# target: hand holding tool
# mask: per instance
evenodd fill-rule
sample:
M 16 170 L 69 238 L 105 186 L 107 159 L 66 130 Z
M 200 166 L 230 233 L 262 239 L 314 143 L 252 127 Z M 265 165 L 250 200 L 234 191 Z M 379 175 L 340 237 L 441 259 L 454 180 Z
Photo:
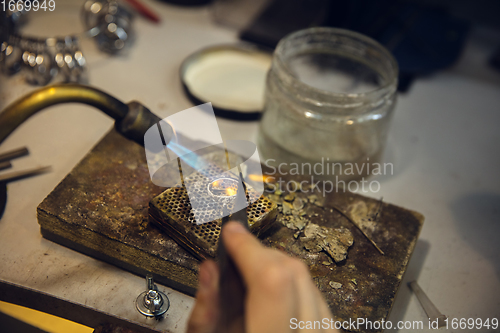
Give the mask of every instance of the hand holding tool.
M 234 262 L 227 252 L 221 237 L 218 246 L 218 262 L 220 270 L 219 302 L 220 306 L 220 314 L 217 333 L 227 333 L 244 332 L 245 323 L 244 312 L 246 289 L 244 282 L 240 273 Z M 234 202 L 235 207 L 244 207 L 230 216 L 225 216 L 222 220 L 222 229 L 228 221 L 235 221 L 243 225 L 249 229 L 246 211 L 247 204 L 246 187 L 242 176 L 240 172 L 240 180 L 236 195 Z

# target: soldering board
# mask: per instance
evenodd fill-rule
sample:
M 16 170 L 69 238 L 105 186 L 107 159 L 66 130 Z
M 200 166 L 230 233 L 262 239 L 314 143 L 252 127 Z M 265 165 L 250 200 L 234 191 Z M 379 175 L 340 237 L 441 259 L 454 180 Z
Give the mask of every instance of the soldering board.
M 39 205 L 37 212 L 42 235 L 48 239 L 98 259 L 143 276 L 149 272 L 153 273 L 156 281 L 191 295 L 195 293 L 197 285 L 198 260 L 148 220 L 149 202 L 166 189 L 155 186 L 150 179 L 143 147 L 122 137 L 113 129 L 106 135 Z M 284 208 L 291 202 L 286 197 L 289 193 L 264 193 L 270 200 L 281 201 L 281 209 L 273 225 L 261 238 L 265 245 L 282 250 L 305 261 L 310 268 L 312 277 L 338 320 L 364 318 L 374 321 L 387 320 L 423 223 L 423 218 L 421 214 L 374 199 L 343 191 L 336 191 L 321 197 L 320 192 L 314 194 L 299 192 L 293 194 L 294 198 L 300 199 L 305 215 L 300 217 L 321 227 L 347 229 L 352 234 L 353 242 L 348 251 L 346 259 L 336 263 L 326 251 L 310 251 L 306 247 L 301 234 L 301 227 L 289 221 L 292 215 Z M 382 255 L 354 224 L 354 223 L 384 251 Z M 294 181 L 290 176 L 282 179 Z M 380 332 L 375 329 L 365 332 Z

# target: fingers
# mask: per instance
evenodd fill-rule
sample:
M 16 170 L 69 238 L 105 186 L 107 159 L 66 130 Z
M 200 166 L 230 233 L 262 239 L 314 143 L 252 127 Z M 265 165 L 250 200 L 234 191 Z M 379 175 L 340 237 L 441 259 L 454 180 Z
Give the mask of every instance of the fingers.
M 310 280 L 309 271 L 303 263 L 296 259 L 290 257 L 282 252 L 265 247 L 246 229 L 240 224 L 236 222 L 229 222 L 222 230 L 224 244 L 229 254 L 232 258 L 242 275 L 247 287 L 251 287 L 257 283 L 264 282 L 274 289 L 281 289 L 284 287 L 293 287 L 292 285 L 297 278 L 304 280 Z M 270 293 L 274 290 L 268 290 Z M 267 287 L 263 285 L 259 287 Z
M 222 237 L 227 250 L 241 273 L 247 288 L 246 315 L 247 332 L 289 332 L 292 317 L 304 321 L 320 321 L 324 318 L 332 317 L 327 305 L 311 278 L 308 267 L 301 261 L 287 255 L 282 252 L 265 247 L 238 222 L 230 222 L 222 229 Z
M 224 244 L 228 252 L 236 264 L 248 286 L 254 281 L 253 277 L 258 274 L 257 269 L 267 262 L 271 261 L 275 261 L 279 259 L 273 251 L 262 246 L 258 240 L 246 229 L 240 224 L 240 223 L 234 222 L 230 222 L 225 225 L 222 231 Z
M 215 333 L 215 329 L 219 314 L 218 300 L 219 286 L 219 273 L 217 265 L 214 261 L 208 260 L 200 264 L 199 273 L 199 287 L 196 295 L 196 299 L 188 324 L 187 333 Z
M 290 269 L 286 268 L 287 261 L 293 259 L 278 251 L 269 249 L 265 247 L 238 222 L 230 222 L 223 227 L 222 235 L 227 251 L 234 261 L 243 278 L 247 289 L 246 312 L 246 322 L 247 332 L 288 332 L 288 322 L 294 314 L 296 307 L 294 288 L 294 276 Z

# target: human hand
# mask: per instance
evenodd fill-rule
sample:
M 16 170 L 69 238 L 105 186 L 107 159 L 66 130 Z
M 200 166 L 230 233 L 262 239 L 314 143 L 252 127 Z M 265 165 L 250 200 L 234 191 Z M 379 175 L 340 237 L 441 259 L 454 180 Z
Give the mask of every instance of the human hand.
M 245 319 L 245 327 L 246 333 L 269 333 L 292 332 L 291 318 L 296 318 L 298 322 L 316 321 L 321 323 L 324 318 L 333 318 L 326 303 L 311 279 L 308 268 L 304 263 L 281 252 L 264 246 L 240 224 L 236 222 L 230 222 L 222 228 L 222 239 L 228 253 L 234 261 L 244 281 L 246 288 Z M 219 314 L 219 272 L 217 264 L 213 261 L 206 261 L 201 264 L 199 272 L 200 284 L 196 297 L 196 302 L 189 319 L 187 333 L 216 333 L 216 327 Z M 326 329 L 306 330 L 310 332 L 339 332 L 329 327 Z

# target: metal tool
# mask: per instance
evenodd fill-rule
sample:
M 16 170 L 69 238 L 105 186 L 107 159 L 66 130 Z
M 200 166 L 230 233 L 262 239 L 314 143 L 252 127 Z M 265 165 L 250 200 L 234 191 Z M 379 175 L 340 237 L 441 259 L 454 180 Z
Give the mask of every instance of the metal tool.
M 40 167 L 31 169 L 0 174 L 0 218 L 2 218 L 6 206 L 7 196 L 7 182 L 13 181 L 36 175 L 44 173 L 50 171 L 50 167 Z M 16 158 L 24 156 L 29 154 L 29 150 L 25 147 L 13 150 L 0 154 L 0 171 L 12 167 L 10 160 Z
M 220 316 L 216 332 L 223 333 L 244 332 L 245 322 L 244 313 L 244 309 L 246 290 L 242 277 L 234 262 L 229 256 L 221 238 L 218 244 L 218 262 L 220 270 L 219 300 L 220 308 Z M 248 204 L 246 193 L 246 187 L 240 171 L 240 180 L 236 195 L 234 202 L 235 207 L 245 207 L 228 216 L 225 216 L 222 220 L 222 228 L 228 221 L 235 221 L 240 223 L 249 230 L 246 208 Z
M 144 145 L 144 136 L 147 130 L 161 120 L 161 119 L 144 106 L 137 102 L 132 102 L 125 104 L 117 99 L 102 91 L 88 86 L 77 84 L 54 84 L 36 90 L 24 96 L 7 106 L 0 114 L 0 144 L 20 125 L 30 117 L 36 113 L 50 106 L 65 103 L 83 103 L 97 108 L 116 120 L 115 127 L 118 132 L 129 139 L 134 141 L 141 145 Z M 166 144 L 170 141 L 171 137 L 165 137 Z
M 0 162 L 0 170 L 4 170 L 12 167 L 12 164 L 8 161 L 6 162 Z
M 25 170 L 19 171 L 15 171 L 3 174 L 0 175 L 0 219 L 1 219 L 5 210 L 7 199 L 7 183 L 11 181 L 19 180 L 25 178 L 45 173 L 50 171 L 52 167 L 48 166 L 46 167 L 42 167 Z
M 136 306 L 138 311 L 144 315 L 148 317 L 160 317 L 168 310 L 170 306 L 170 302 L 168 296 L 162 292 L 158 291 L 157 287 L 154 283 L 152 275 L 147 275 L 146 279 L 147 285 L 147 290 L 141 293 L 136 300 Z
M 0 154 L 0 162 L 4 162 L 9 161 L 16 158 L 25 156 L 29 154 L 29 152 L 27 148 L 25 147 L 21 147 L 23 148 L 20 148 L 5 152 L 5 153 Z
M 0 182 L 4 182 L 17 180 L 31 176 L 32 176 L 48 172 L 52 169 L 49 165 L 44 167 L 38 167 L 30 169 L 19 171 L 15 171 L 3 174 L 0 175 Z
M 423 308 L 427 315 L 429 319 L 429 321 L 433 322 L 437 321 L 438 325 L 438 328 L 446 326 L 446 321 L 445 323 L 446 316 L 441 313 L 431 301 L 420 287 L 416 281 L 413 281 L 407 284 L 413 292 L 414 292 Z

